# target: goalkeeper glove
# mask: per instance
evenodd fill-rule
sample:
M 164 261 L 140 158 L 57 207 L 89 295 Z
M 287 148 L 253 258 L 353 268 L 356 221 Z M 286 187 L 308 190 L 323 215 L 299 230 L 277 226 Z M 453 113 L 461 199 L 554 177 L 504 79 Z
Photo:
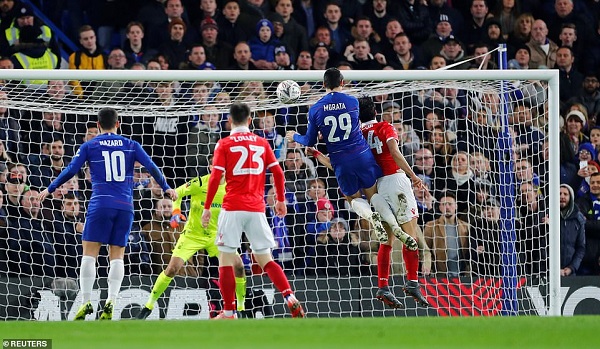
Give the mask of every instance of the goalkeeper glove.
M 182 221 L 186 221 L 186 217 L 181 213 L 180 209 L 177 209 L 173 210 L 172 216 L 170 220 L 170 225 L 172 228 L 176 228 L 179 227 L 179 223 Z

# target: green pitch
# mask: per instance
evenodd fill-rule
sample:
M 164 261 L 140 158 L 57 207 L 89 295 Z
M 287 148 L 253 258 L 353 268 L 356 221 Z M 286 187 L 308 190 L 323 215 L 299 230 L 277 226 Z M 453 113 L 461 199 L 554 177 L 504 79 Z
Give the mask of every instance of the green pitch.
M 0 337 L 9 338 L 53 339 L 53 349 L 80 348 L 100 348 L 104 349 L 119 348 L 261 348 L 305 348 L 309 349 L 322 348 L 432 348 L 545 348 L 598 348 L 600 343 L 597 336 L 600 320 L 597 315 L 559 318 L 529 317 L 455 318 L 405 318 L 282 319 L 222 321 L 153 321 L 73 322 L 0 322 Z

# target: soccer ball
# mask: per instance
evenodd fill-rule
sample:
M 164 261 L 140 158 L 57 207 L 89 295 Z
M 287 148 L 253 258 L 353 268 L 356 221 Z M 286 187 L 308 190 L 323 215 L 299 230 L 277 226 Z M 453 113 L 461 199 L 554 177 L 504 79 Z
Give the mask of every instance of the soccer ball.
M 288 104 L 296 102 L 299 98 L 301 94 L 301 89 L 297 82 L 290 80 L 285 80 L 278 84 L 276 93 L 278 98 L 281 103 Z

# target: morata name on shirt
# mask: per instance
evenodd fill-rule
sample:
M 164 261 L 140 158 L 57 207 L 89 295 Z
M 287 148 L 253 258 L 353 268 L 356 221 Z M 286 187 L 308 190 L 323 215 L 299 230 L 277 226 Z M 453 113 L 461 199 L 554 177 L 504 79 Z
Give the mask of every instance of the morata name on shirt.
M 116 139 L 118 140 L 101 140 L 99 141 L 100 145 L 107 146 L 123 146 L 123 144 L 122 140 Z
M 327 104 L 323 105 L 323 110 L 326 111 L 333 111 L 337 110 L 346 109 L 346 107 L 344 103 L 335 103 L 331 104 Z

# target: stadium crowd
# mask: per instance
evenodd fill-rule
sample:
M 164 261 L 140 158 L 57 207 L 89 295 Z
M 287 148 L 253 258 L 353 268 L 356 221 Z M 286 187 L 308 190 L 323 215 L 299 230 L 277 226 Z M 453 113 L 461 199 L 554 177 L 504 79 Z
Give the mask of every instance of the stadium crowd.
M 507 43 L 510 69 L 559 69 L 562 125 L 561 137 L 561 267 L 563 275 L 600 275 L 600 216 L 596 207 L 600 193 L 600 127 L 595 126 L 600 107 L 600 2 L 579 0 L 474 0 L 470 1 L 422 0 L 307 1 L 303 0 L 167 0 L 62 2 L 66 8 L 50 7 L 44 13 L 81 47 L 68 57 L 68 69 L 303 70 L 331 68 L 376 70 L 438 69 L 458 62 L 452 69 L 498 69 L 494 55 L 485 55 L 502 43 Z M 395 125 L 403 152 L 430 191 L 415 191 L 425 240 L 421 250 L 421 275 L 446 276 L 502 276 L 499 176 L 497 147 L 501 107 L 498 94 L 478 95 L 479 107 L 469 108 L 465 90 L 449 87 L 429 91 L 375 96 L 381 119 Z M 77 278 L 83 216 L 90 193 L 89 173 L 85 171 L 64 185 L 41 205 L 36 194 L 47 186 L 68 163 L 80 145 L 99 133 L 94 119 L 87 114 L 15 110 L 0 106 L 0 182 L 2 187 L 0 209 L 0 273 Z M 273 189 L 265 193 L 268 216 L 279 247 L 273 253 L 286 272 L 302 276 L 372 275 L 378 245 L 367 222 L 358 219 L 344 204 L 332 173 L 307 156 L 302 148 L 289 148 L 284 139 L 286 129 L 305 133 L 307 106 L 257 112 L 251 129 L 269 140 L 285 171 L 288 214 L 283 221 L 273 214 Z M 268 98 L 273 92 L 271 86 L 256 81 L 237 86 L 227 82 L 213 83 L 58 81 L 41 82 L 2 81 L 0 100 L 23 98 L 13 94 L 23 83 L 36 87 L 35 93 L 47 103 L 76 105 L 79 101 L 154 106 L 205 105 L 202 115 L 124 115 L 120 132 L 139 141 L 174 184 L 179 185 L 208 171 L 209 158 L 217 141 L 229 132 L 228 118 L 210 104 L 237 100 L 251 102 Z M 517 209 L 515 225 L 519 275 L 544 275 L 547 267 L 548 150 L 546 93 L 544 83 L 533 83 L 517 89 L 508 112 L 514 144 L 513 152 Z M 163 270 L 180 230 L 169 226 L 172 206 L 142 166 L 134 179 L 136 215 L 126 254 L 128 273 L 154 274 Z M 17 0 L 0 0 L 0 69 L 61 69 L 61 51 L 55 35 L 33 12 L 32 7 Z M 203 256 L 190 260 L 180 275 L 199 276 L 205 272 Z M 394 248 L 393 274 L 403 274 L 401 248 Z M 319 91 L 319 85 L 300 82 L 304 91 Z M 246 250 L 242 252 L 249 270 L 255 270 Z M 41 8 L 54 1 L 40 1 Z M 98 259 L 106 267 L 107 259 Z

